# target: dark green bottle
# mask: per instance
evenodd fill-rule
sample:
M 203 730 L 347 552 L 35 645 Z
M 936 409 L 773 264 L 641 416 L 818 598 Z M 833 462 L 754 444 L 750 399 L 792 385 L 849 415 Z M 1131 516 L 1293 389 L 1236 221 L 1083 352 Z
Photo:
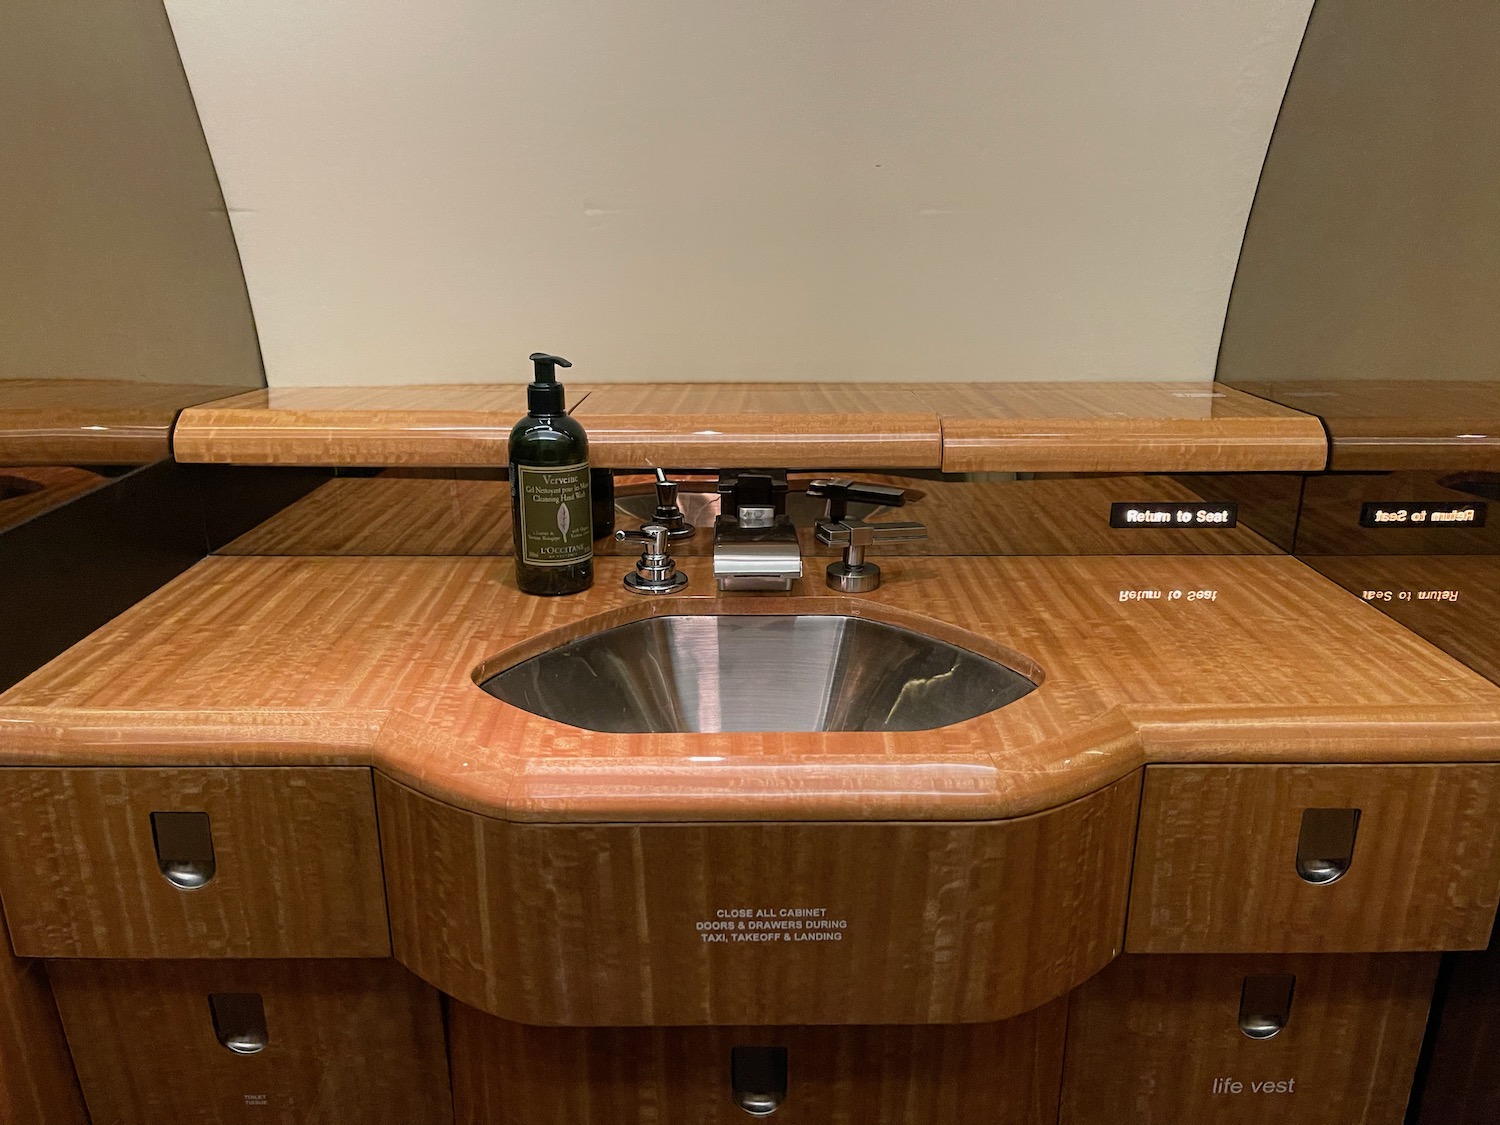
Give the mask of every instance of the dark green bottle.
M 556 380 L 555 367 L 572 367 L 565 358 L 535 352 L 530 358 L 535 366 L 534 382 L 528 387 L 528 414 L 515 425 L 509 438 L 509 475 L 511 484 L 515 567 L 518 587 L 525 593 L 545 596 L 570 594 L 587 590 L 593 582 L 593 544 L 588 441 L 583 427 L 566 413 L 564 389 Z

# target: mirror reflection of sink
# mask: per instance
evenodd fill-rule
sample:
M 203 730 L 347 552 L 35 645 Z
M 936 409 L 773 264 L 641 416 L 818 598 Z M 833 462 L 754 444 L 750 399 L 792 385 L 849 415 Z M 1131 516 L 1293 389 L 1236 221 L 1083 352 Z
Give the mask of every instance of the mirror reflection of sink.
M 487 677 L 479 685 L 488 693 L 518 708 L 574 727 L 611 733 L 854 731 L 916 731 L 952 725 L 1003 707 L 1035 689 L 1035 681 L 996 661 L 912 630 L 868 619 L 839 615 L 663 615 L 610 628 L 559 646 Z

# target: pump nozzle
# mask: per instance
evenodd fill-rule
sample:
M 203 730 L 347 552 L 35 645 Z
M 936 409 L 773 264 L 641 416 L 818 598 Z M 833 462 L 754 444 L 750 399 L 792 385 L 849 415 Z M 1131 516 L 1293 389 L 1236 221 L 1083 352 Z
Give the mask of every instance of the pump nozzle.
M 555 367 L 571 368 L 572 363 L 563 357 L 537 352 L 531 354 L 529 358 L 535 366 L 534 378 L 536 382 L 552 382 L 556 381 Z
M 560 414 L 565 412 L 565 396 L 563 387 L 556 380 L 555 368 L 560 366 L 568 369 L 572 366 L 571 362 L 559 356 L 537 352 L 529 356 L 534 365 L 534 381 L 528 388 L 528 411 L 534 415 Z

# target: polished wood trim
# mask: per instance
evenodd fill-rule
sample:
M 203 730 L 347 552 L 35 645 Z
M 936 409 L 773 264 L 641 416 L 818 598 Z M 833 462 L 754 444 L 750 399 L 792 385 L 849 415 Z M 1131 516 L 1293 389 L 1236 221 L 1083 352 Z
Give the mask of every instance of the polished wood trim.
M 10 1125 L 90 1125 L 43 962 L 15 957 L 0 931 L 0 1121 Z
M 388 956 L 390 951 L 370 772 L 366 769 L 106 769 L 0 769 L 0 893 L 16 950 L 30 956 L 147 958 Z M 206 885 L 188 891 L 174 885 L 159 871 L 151 814 L 158 811 L 199 811 L 209 813 L 216 873 Z
M 935 469 L 941 461 L 941 432 L 937 416 L 917 395 L 889 384 L 698 384 L 604 385 L 568 384 L 570 411 L 588 429 L 591 463 L 600 468 L 777 466 L 783 468 L 892 466 Z M 506 464 L 509 430 L 527 408 L 523 383 L 435 386 L 280 388 L 252 393 L 184 412 L 173 443 L 179 460 L 262 464 L 488 466 Z
M 226 386 L 161 384 L 114 380 L 0 379 L 0 466 L 143 464 L 170 457 L 172 427 L 180 409 L 234 392 Z
M 522 384 L 276 388 L 248 392 L 183 411 L 173 435 L 174 456 L 184 462 L 329 466 L 399 465 L 408 466 L 506 465 L 509 431 L 526 410 L 526 392 Z M 582 396 L 576 392 L 570 400 L 575 409 Z
M 1180 472 L 1321 469 L 1327 457 L 1326 438 L 1317 419 L 1213 383 L 811 383 L 580 384 L 569 388 L 572 413 L 589 431 L 592 464 L 605 468 L 717 468 L 764 464 L 795 469 L 939 468 L 947 470 Z M 254 392 L 183 412 L 173 442 L 179 460 L 318 465 L 496 465 L 504 463 L 509 428 L 525 410 L 522 384 L 437 386 L 285 388 Z
M 588 430 L 592 464 L 606 468 L 728 468 L 763 465 L 785 468 L 938 468 L 942 459 L 942 432 L 933 397 L 905 387 L 878 383 L 705 383 L 596 386 L 574 414 Z
M 1060 1125 L 1261 1125 L 1401 1125 L 1421 1044 L 1439 958 L 1435 955 L 1358 955 L 1354 956 L 1124 956 L 1074 993 L 1071 999 Z M 1239 1031 L 1238 1015 L 1244 978 L 1253 974 L 1291 974 L 1296 977 L 1289 1021 L 1275 1037 L 1254 1041 Z M 1259 1093 L 1251 1083 L 1269 1081 L 1293 1084 L 1283 1092 Z M 1241 1091 L 1214 1092 L 1220 1078 L 1241 1082 Z
M 1141 953 L 1414 951 L 1482 948 L 1489 939 L 1500 895 L 1500 764 L 1421 766 L 1152 766 L 1146 770 L 1125 949 Z M 1297 875 L 1296 854 L 1305 808 L 1357 808 L 1360 816 L 1350 867 L 1337 881 L 1315 886 Z
M 886 558 L 882 589 L 861 597 L 839 596 L 811 575 L 790 598 L 715 593 L 707 559 L 684 559 L 690 582 L 686 597 L 642 599 L 617 584 L 629 561 L 617 558 L 588 592 L 570 598 L 529 598 L 514 590 L 508 561 L 479 558 L 216 558 L 207 560 L 0 697 L 0 760 L 14 765 L 369 765 L 430 796 L 481 814 L 526 821 L 1006 819 L 1052 808 L 1091 793 L 1150 762 L 1344 762 L 1483 761 L 1500 759 L 1500 690 L 1292 558 L 1248 557 Z M 864 615 L 926 632 L 1004 661 L 1023 658 L 1043 673 L 1042 687 L 1014 704 L 961 724 L 923 733 L 605 734 L 564 726 L 505 705 L 475 686 L 474 670 L 533 651 L 539 636 L 573 636 L 650 613 L 829 612 Z
M 943 471 L 1112 472 L 1174 472 L 1303 471 L 1322 469 L 1327 459 L 1326 437 L 1316 418 L 1210 382 L 1021 383 L 953 384 L 930 388 L 943 420 Z
M 1139 782 L 1135 775 L 1059 810 L 1011 821 L 957 824 L 778 824 L 524 825 L 477 817 L 376 776 L 395 955 L 422 977 L 456 999 L 507 1020 L 567 1025 L 926 1023 L 989 1021 L 1018 1015 L 1062 995 L 1107 964 L 1120 947 Z M 767 918 L 735 916 L 765 910 Z
M 1475 380 L 1292 379 L 1272 382 L 1234 381 L 1234 386 L 1269 401 L 1321 417 L 1330 437 L 1329 468 L 1341 470 L 1495 470 L 1500 469 L 1500 382 Z
M 1056 1125 L 1068 1001 L 1060 999 L 1015 1019 L 994 1023 L 939 1026 L 630 1028 L 543 1028 L 505 1022 L 455 1002 L 449 1010 L 456 1117 L 460 1125 L 737 1125 L 748 1117 L 731 1099 L 730 1054 L 734 1045 L 785 1047 L 790 1075 L 786 1097 L 774 1118 L 789 1125 L 825 1125 L 832 1122 L 866 1125 Z
M 357 1122 L 361 1125 L 436 1125 L 453 1119 L 439 996 L 391 960 L 130 962 L 77 960 L 52 962 L 49 967 L 93 1125 L 298 1125 Z M 217 1039 L 208 996 L 229 991 L 261 995 L 269 1043 L 257 1054 L 235 1054 Z

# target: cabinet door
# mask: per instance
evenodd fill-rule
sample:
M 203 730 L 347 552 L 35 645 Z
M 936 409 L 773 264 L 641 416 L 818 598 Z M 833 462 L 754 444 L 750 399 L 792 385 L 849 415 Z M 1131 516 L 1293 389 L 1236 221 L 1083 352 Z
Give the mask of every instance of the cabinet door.
M 1066 997 L 1012 1020 L 986 1024 L 854 1027 L 544 1028 L 510 1023 L 456 1003 L 450 1009 L 455 1103 L 459 1125 L 735 1125 L 765 1113 L 783 1125 L 1056 1125 L 1067 1002 Z
M 1423 951 L 1483 948 L 1494 923 L 1500 890 L 1500 764 L 1444 764 L 1425 766 L 1151 766 L 1146 769 L 1125 950 L 1150 953 Z
M 93 1125 L 435 1125 L 452 1119 L 445 1046 L 438 994 L 391 960 L 128 962 L 86 960 L 50 963 L 56 997 Z
M 1139 780 L 1134 774 L 1098 792 L 1046 813 L 1004 821 L 891 823 L 520 824 L 475 816 L 377 777 L 395 955 L 436 987 L 473 1007 L 516 1022 L 575 1026 L 930 1023 L 985 1022 L 1009 1018 L 1059 997 L 1109 963 L 1120 947 Z
M 361 768 L 14 768 L 0 769 L 0 895 L 17 953 L 44 957 L 167 958 L 389 956 L 390 947 L 370 770 Z
M 1379 955 L 1205 956 L 1124 956 L 1071 997 L 1060 1125 L 1398 1125 L 1402 1122 L 1423 1037 L 1439 955 Z

